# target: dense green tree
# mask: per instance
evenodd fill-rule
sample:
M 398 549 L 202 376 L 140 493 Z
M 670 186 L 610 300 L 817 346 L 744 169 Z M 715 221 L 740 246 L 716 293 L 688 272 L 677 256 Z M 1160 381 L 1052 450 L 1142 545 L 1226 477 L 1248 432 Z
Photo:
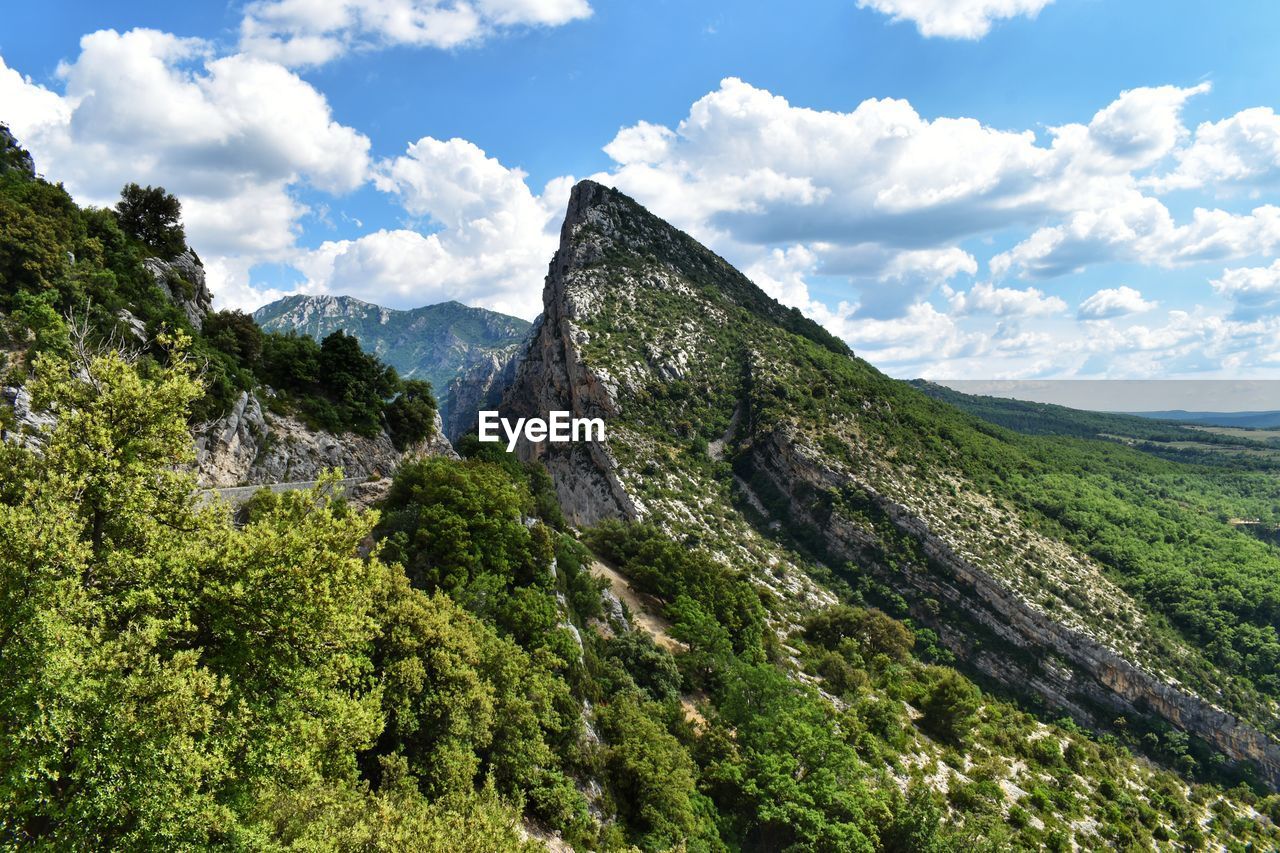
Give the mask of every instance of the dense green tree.
M 162 187 L 142 187 L 135 183 L 129 183 L 121 190 L 121 198 L 114 209 L 122 231 L 140 242 L 159 257 L 169 260 L 186 250 L 185 233 L 181 221 L 181 202 Z
M 972 737 L 978 711 L 981 706 L 981 697 L 976 687 L 953 670 L 937 669 L 934 682 L 929 686 L 920 704 L 924 716 L 920 722 L 927 731 L 951 743 L 960 744 L 968 742 Z
M 870 657 L 876 654 L 884 654 L 897 662 L 909 659 L 914 642 L 914 638 L 911 631 L 899 621 L 874 608 L 865 609 L 844 605 L 837 605 L 814 614 L 805 621 L 804 629 L 806 638 L 830 649 L 835 649 L 846 639 L 853 640 L 858 646 L 863 655 Z
M 637 686 L 644 690 L 653 700 L 666 701 L 678 698 L 681 681 L 680 671 L 672 654 L 659 646 L 646 634 L 640 631 L 630 631 L 608 640 L 604 646 L 604 654 L 618 661 L 630 675 Z
M 386 419 L 395 446 L 401 451 L 430 437 L 434 430 L 434 420 L 436 416 L 436 404 L 430 383 L 422 380 L 411 379 L 403 382 L 400 392 L 386 408 Z
M 889 822 L 888 809 L 866 787 L 867 769 L 848 742 L 841 722 L 831 705 L 771 666 L 736 664 L 726 671 L 715 723 L 731 735 L 734 747 L 712 757 L 704 772 L 706 787 L 744 848 L 763 850 L 874 850 L 878 826 Z
M 95 353 L 78 340 L 69 360 L 42 354 L 31 387 L 36 403 L 55 408 L 58 421 L 38 454 L 5 444 L 0 452 L 0 731 L 0 839 L 6 846 L 60 849 L 197 849 L 337 846 L 336 839 L 385 838 L 386 849 L 442 849 L 450 835 L 468 827 L 483 844 L 515 848 L 514 814 L 465 784 L 435 803 L 422 799 L 420 780 L 394 752 L 370 753 L 386 726 L 385 695 L 403 695 L 404 671 L 372 656 L 388 589 L 407 589 L 399 571 L 355 554 L 377 517 L 352 513 L 325 497 L 326 489 L 282 495 L 236 529 L 223 507 L 194 500 L 192 478 L 176 467 L 192 455 L 183 411 L 202 393 L 181 337 L 169 339 L 166 366 L 141 368 L 117 353 Z M 528 766 L 494 751 L 525 755 L 539 732 L 551 689 L 519 687 L 534 669 L 506 648 L 490 652 L 496 696 L 515 696 L 496 707 L 526 709 L 495 720 L 487 759 L 496 769 Z M 431 672 L 416 682 L 419 692 L 438 696 L 449 681 L 445 673 Z M 376 791 L 359 778 L 358 754 L 382 768 Z M 386 628 L 412 647 L 402 632 L 418 626 L 391 621 Z
M 916 784 L 909 788 L 906 795 L 896 805 L 891 823 L 880 832 L 880 853 L 941 853 L 955 848 L 944 840 L 943 818 L 944 812 L 937 794 L 924 785 Z
M 263 339 L 262 361 L 259 376 L 266 384 L 281 391 L 301 391 L 319 386 L 321 382 L 320 348 L 316 341 L 308 336 L 293 334 L 266 333 Z
M 359 434 L 372 436 L 381 428 L 381 414 L 386 401 L 396 392 L 399 382 L 395 370 L 379 361 L 374 355 L 363 353 L 357 339 L 339 330 L 326 337 L 320 344 L 319 367 L 324 386 L 337 410 L 340 422 Z
M 688 850 L 704 851 L 724 849 L 713 824 L 707 821 L 696 786 L 696 768 L 677 740 L 657 722 L 658 708 L 640 701 L 634 694 L 622 694 L 607 706 L 600 709 L 599 719 L 602 731 L 609 743 L 605 750 L 605 763 L 618 811 L 634 832 L 634 843 L 645 851 L 666 851 L 683 843 Z
M 238 364 L 251 371 L 257 371 L 260 366 L 264 347 L 263 332 L 250 315 L 238 310 L 210 312 L 204 319 L 202 329 L 203 338 L 213 347 L 233 358 Z
M 572 704 L 565 683 L 525 651 L 439 593 L 432 597 L 410 587 L 400 576 L 382 589 L 377 610 L 383 614 L 376 655 L 380 671 L 385 672 L 383 702 L 388 721 L 379 743 L 378 753 L 402 752 L 426 790 L 436 796 L 467 791 L 487 777 L 493 778 L 503 793 L 540 791 L 569 784 L 553 770 L 558 762 L 551 744 L 575 740 L 579 723 L 576 715 L 563 713 Z M 573 794 L 571 784 L 567 793 L 571 814 L 546 815 L 561 825 L 583 823 L 586 804 Z
M 463 458 L 480 460 L 503 467 L 517 481 L 526 481 L 533 497 L 531 513 L 556 529 L 565 529 L 565 522 L 553 480 L 543 464 L 535 461 L 523 462 L 515 455 L 507 452 L 501 443 L 481 443 L 475 433 L 468 433 L 455 442 L 455 449 Z
M 384 504 L 379 534 L 384 537 L 384 555 L 402 564 L 415 584 L 427 590 L 461 594 L 471 581 L 493 575 L 508 583 L 519 573 L 530 573 L 534 560 L 531 537 L 522 519 L 529 504 L 529 494 L 498 466 L 472 461 L 457 465 L 441 458 L 416 460 L 400 468 Z
M 76 224 L 72 221 L 74 206 L 62 190 L 38 181 L 7 185 L 8 192 L 0 196 L 0 295 L 7 301 L 23 290 L 40 292 L 63 287 L 69 267 L 69 255 L 75 246 Z
M 58 421 L 42 452 L 6 469 L 5 479 L 24 477 L 24 496 L 0 506 L 4 657 L 0 727 L 11 735 L 3 739 L 4 833 L 11 839 L 73 847 L 88 827 L 104 846 L 202 846 L 247 830 L 245 807 L 265 780 L 352 782 L 352 748 L 371 740 L 378 728 L 375 693 L 362 686 L 361 649 L 370 637 L 370 578 L 382 569 L 351 556 L 369 522 L 341 517 L 305 498 L 288 501 L 279 514 L 235 534 L 218 507 L 199 508 L 191 498 L 192 478 L 173 469 L 192 452 L 182 412 L 200 393 L 178 339 L 167 368 L 151 380 L 118 354 L 80 355 L 72 362 L 41 356 L 32 390 L 37 403 L 57 405 Z
M 754 587 L 744 575 L 724 567 L 704 551 L 687 547 L 673 541 L 658 528 L 651 525 L 605 521 L 586 533 L 586 540 L 596 551 L 617 564 L 639 588 L 672 603 L 681 594 L 697 601 L 728 633 L 737 652 L 749 656 L 759 653 L 764 637 L 764 611 Z
M 265 806 L 270 819 L 262 833 L 275 843 L 261 846 L 308 851 L 326 850 L 431 853 L 492 853 L 499 850 L 514 853 L 540 853 L 547 848 L 526 836 L 518 812 L 502 801 L 491 788 L 429 800 L 421 796 L 414 777 L 408 773 L 403 760 L 385 760 L 378 791 L 370 792 L 360 787 L 311 786 L 297 789 L 276 788 Z

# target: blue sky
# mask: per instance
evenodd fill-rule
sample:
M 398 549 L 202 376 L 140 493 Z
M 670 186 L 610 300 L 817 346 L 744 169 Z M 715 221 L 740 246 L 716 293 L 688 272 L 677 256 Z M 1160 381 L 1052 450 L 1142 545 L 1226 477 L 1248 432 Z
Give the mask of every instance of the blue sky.
M 729 258 L 777 298 L 802 308 L 894 376 L 970 377 L 1280 377 L 1280 210 L 1274 197 L 1280 170 L 1280 119 L 1272 111 L 1280 67 L 1273 59 L 1280 8 L 1260 1 L 1225 4 L 1083 0 L 822 0 L 803 4 L 570 0 L 264 0 L 252 3 L 47 3 L 8 9 L 0 43 L 0 115 L 31 148 L 43 172 L 87 203 L 107 204 L 125 180 L 161 183 L 184 198 L 190 239 L 205 261 L 220 305 L 250 308 L 293 290 L 346 293 L 401 308 L 452 298 L 530 317 L 539 310 L 541 283 L 571 182 L 587 176 L 616 185 Z

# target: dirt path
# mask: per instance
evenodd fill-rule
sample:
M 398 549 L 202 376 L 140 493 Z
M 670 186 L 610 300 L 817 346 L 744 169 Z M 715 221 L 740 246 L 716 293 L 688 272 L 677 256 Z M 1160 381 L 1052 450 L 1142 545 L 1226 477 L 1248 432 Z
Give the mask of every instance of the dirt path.
M 723 435 L 709 443 L 708 448 L 709 456 L 716 461 L 721 461 L 724 456 L 724 451 L 727 444 L 732 438 L 737 429 L 742 414 L 743 405 L 740 401 L 732 413 L 731 419 Z
M 630 582 L 623 574 L 596 559 L 591 566 L 592 576 L 607 579 L 614 595 L 627 606 L 635 627 L 650 635 L 656 644 L 673 653 L 687 651 L 687 645 L 671 636 L 669 630 L 672 624 L 658 613 L 661 605 L 655 598 L 632 587 Z M 709 726 L 706 719 L 698 705 L 710 701 L 704 692 L 681 695 L 680 701 L 685 719 L 697 729 L 704 730 Z
M 658 613 L 660 606 L 656 599 L 633 588 L 627 578 L 615 569 L 597 560 L 590 565 L 593 576 L 604 578 L 609 582 L 614 595 L 626 604 L 637 627 L 649 634 L 657 644 L 672 652 L 687 650 L 685 644 L 669 635 L 670 622 Z

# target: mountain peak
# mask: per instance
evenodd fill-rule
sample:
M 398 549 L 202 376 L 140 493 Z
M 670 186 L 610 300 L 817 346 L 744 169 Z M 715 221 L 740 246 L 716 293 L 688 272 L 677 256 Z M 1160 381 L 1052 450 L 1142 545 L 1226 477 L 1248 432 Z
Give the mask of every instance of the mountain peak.
M 569 229 L 585 220 L 588 212 L 593 208 L 599 207 L 609 203 L 613 194 L 622 195 L 615 190 L 590 179 L 584 179 L 575 184 L 571 192 L 565 219 L 562 226 L 562 230 Z
M 1180 612 L 1158 597 L 1118 585 L 1101 557 L 1051 533 L 1064 517 L 1095 528 L 1106 542 L 1134 541 L 1125 524 L 1148 518 L 1152 535 L 1179 505 L 1146 503 L 1145 480 L 1126 494 L 1139 510 L 1112 527 L 1105 514 L 1112 488 L 1081 474 L 1112 459 L 1112 448 L 1087 452 L 1065 444 L 1052 453 L 970 419 L 851 356 L 842 343 L 793 309 L 783 307 L 714 253 L 615 190 L 588 183 L 576 186 L 544 292 L 545 313 L 526 346 L 500 405 L 505 417 L 545 417 L 554 410 L 606 421 L 604 440 L 575 442 L 519 440 L 516 454 L 546 464 L 567 520 L 581 526 L 612 518 L 647 521 L 723 557 L 725 566 L 748 566 L 777 602 L 792 600 L 805 586 L 807 557 L 909 617 L 973 671 L 1025 689 L 1027 696 L 1096 728 L 1144 716 L 1144 725 L 1177 727 L 1232 760 L 1254 763 L 1259 778 L 1280 787 L 1280 750 L 1271 698 L 1252 688 L 1248 670 L 1231 658 L 1221 665 L 1198 649 L 1196 634 L 1173 634 L 1160 619 Z M 1152 589 L 1165 589 L 1164 567 L 1151 569 Z M 1079 484 L 1037 491 L 1040 478 Z M 1187 551 L 1188 575 L 1201 555 Z
M 621 191 L 586 179 L 573 187 L 561 232 L 560 247 L 552 263 L 544 295 L 545 316 L 552 317 L 562 306 L 558 304 L 575 288 L 562 281 L 574 270 L 585 270 L 605 266 L 604 274 L 591 274 L 591 289 L 602 287 L 659 287 L 674 275 L 712 304 L 731 303 L 843 356 L 852 353 L 844 342 L 794 308 L 782 305 L 724 259 L 682 230 L 673 226 Z

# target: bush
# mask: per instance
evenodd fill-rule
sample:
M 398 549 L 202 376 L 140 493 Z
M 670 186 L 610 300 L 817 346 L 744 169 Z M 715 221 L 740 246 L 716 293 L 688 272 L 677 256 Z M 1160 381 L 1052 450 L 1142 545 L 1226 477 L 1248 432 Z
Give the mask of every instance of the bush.
M 637 686 L 644 690 L 653 700 L 662 701 L 678 699 L 681 681 L 681 674 L 671 653 L 657 646 L 649 636 L 639 631 L 631 631 L 606 641 L 604 648 L 605 655 L 617 660 L 631 676 Z
M 952 670 L 942 670 L 920 704 L 923 714 L 921 725 L 928 732 L 948 742 L 959 745 L 968 742 L 972 734 L 981 700 L 977 688 L 962 676 Z
M 805 621 L 804 630 L 806 638 L 829 649 L 836 649 L 844 639 L 851 639 L 857 642 L 864 655 L 868 657 L 881 653 L 898 662 L 908 660 L 914 643 L 914 635 L 905 625 L 875 608 L 865 609 L 844 605 L 836 605 L 811 616 Z
M 605 749 L 605 763 L 619 814 L 635 832 L 634 842 L 644 850 L 668 850 L 686 841 L 702 842 L 696 846 L 705 849 L 712 840 L 719 846 L 715 826 L 700 806 L 701 798 L 696 789 L 697 770 L 679 742 L 654 719 L 660 712 L 658 708 L 638 701 L 634 696 L 624 695 L 599 711 L 600 727 L 609 744 Z
M 232 358 L 240 365 L 251 371 L 256 371 L 260 368 L 264 345 L 264 333 L 251 316 L 241 310 L 211 312 L 205 317 L 202 328 L 202 335 L 209 345 Z
M 743 574 L 730 571 L 704 552 L 675 543 L 656 526 L 607 521 L 586 532 L 584 539 L 595 551 L 618 565 L 635 586 L 668 602 L 673 602 L 682 595 L 692 599 L 727 631 L 738 654 L 757 655 L 762 647 L 765 628 L 764 609 L 752 584 Z
M 383 516 L 376 533 L 384 540 L 384 557 L 402 563 L 414 584 L 429 591 L 438 590 L 456 594 L 481 575 L 497 576 L 507 582 L 532 574 L 535 560 L 531 535 L 522 518 L 530 502 L 527 491 L 498 466 L 476 461 L 457 463 L 444 459 L 432 458 L 413 461 L 399 468 L 383 506 Z
M 916 784 L 909 789 L 904 801 L 895 809 L 892 823 L 881 832 L 879 849 L 884 853 L 940 853 L 947 848 L 942 837 L 943 832 L 942 825 L 943 810 L 936 794 L 924 785 Z

